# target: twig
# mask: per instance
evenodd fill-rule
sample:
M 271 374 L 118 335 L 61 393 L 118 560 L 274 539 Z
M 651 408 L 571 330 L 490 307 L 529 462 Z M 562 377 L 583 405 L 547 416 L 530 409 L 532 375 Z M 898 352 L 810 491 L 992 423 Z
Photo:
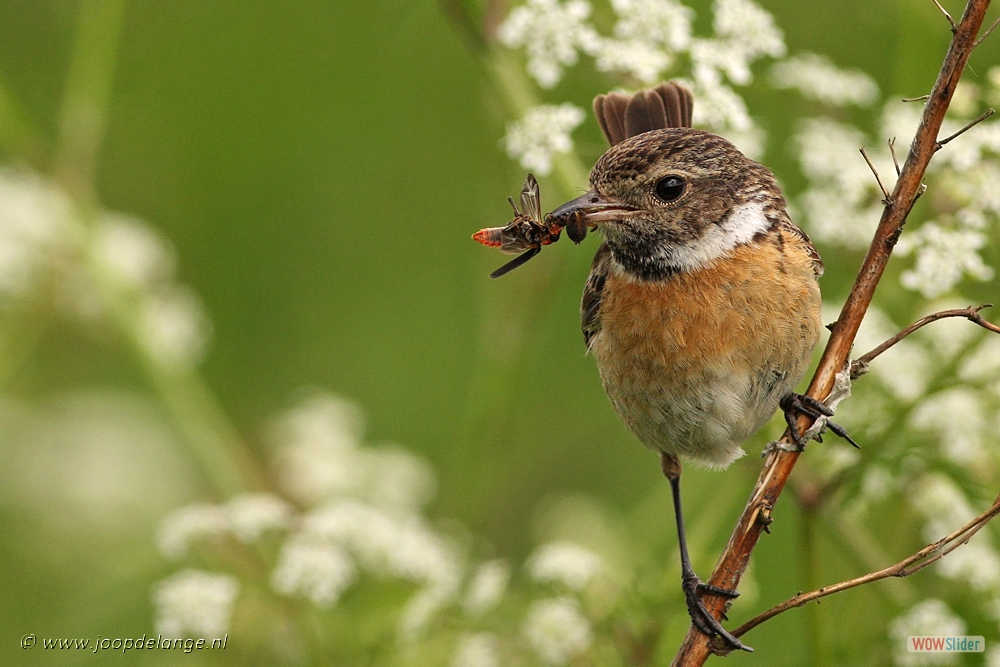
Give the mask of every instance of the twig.
M 890 194 L 883 183 L 874 165 L 868 155 L 864 147 L 860 147 L 860 151 L 876 179 L 877 182 L 883 194 L 882 202 L 884 206 L 891 206 L 893 203 Z
M 915 97 L 907 98 L 901 98 L 901 102 L 908 102 L 906 103 L 912 102 L 925 101 L 931 97 L 928 93 L 924 95 Z
M 943 140 L 937 142 L 937 149 L 941 148 L 946 144 L 970 129 L 995 113 L 995 109 L 989 108 L 988 110 L 962 128 L 958 131 Z
M 980 311 L 993 306 L 991 304 L 984 304 L 977 307 L 969 307 L 962 309 L 953 309 L 940 311 L 924 317 L 904 329 L 869 352 L 863 355 L 852 362 L 852 379 L 856 377 L 855 368 L 865 368 L 877 357 L 889 349 L 901 340 L 917 330 L 930 323 L 941 319 L 953 317 L 963 317 L 994 333 L 1000 333 L 1000 327 L 986 320 L 980 315 Z
M 955 33 L 957 29 L 957 26 L 952 17 L 943 7 L 938 0 L 933 0 L 934 3 L 947 19 L 951 27 L 951 32 Z
M 901 174 L 901 169 L 895 149 L 895 137 L 893 137 L 887 141 L 888 145 L 893 162 L 897 177 Z
M 925 547 L 907 558 L 887 568 L 803 594 L 798 594 L 758 615 L 733 631 L 733 635 L 739 637 L 764 622 L 788 610 L 832 594 L 891 577 L 905 577 L 922 570 L 964 544 L 990 521 L 1000 513 L 1000 497 L 998 497 L 990 508 L 964 526 L 938 541 Z
M 837 375 L 846 365 L 856 334 L 890 258 L 893 247 L 918 196 L 927 167 L 936 150 L 938 134 L 952 96 L 967 62 L 990 0 L 969 0 L 961 20 L 954 32 L 950 46 L 932 91 L 923 110 L 921 121 L 891 197 L 895 205 L 885 207 L 871 244 L 852 289 L 832 330 L 831 335 L 807 394 L 821 400 L 830 395 Z M 748 502 L 708 583 L 719 588 L 736 589 L 758 540 L 765 520 L 773 519 L 773 510 L 800 453 L 775 448 L 769 454 Z M 712 652 L 726 651 L 692 626 L 674 658 L 673 666 L 691 667 L 703 665 Z M 706 609 L 719 619 L 725 612 L 730 601 L 721 597 L 707 596 L 704 601 Z M 797 424 L 799 432 L 805 432 L 811 424 L 809 417 L 801 416 Z M 782 441 L 791 444 L 787 430 Z
M 994 22 L 973 45 L 973 49 L 979 46 L 1000 23 L 1000 16 Z

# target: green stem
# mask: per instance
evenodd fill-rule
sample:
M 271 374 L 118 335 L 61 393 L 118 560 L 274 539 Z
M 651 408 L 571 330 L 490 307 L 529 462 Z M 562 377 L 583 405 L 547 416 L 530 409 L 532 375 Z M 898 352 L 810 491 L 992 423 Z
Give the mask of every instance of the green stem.
M 202 473 L 218 497 L 224 498 L 248 489 L 266 488 L 265 478 L 259 463 L 242 441 L 237 431 L 202 378 L 190 369 L 167 368 L 152 355 L 144 343 L 140 322 L 141 292 L 108 272 L 93 252 L 93 232 L 101 212 L 95 185 L 96 166 L 107 123 L 108 110 L 125 0 L 83 0 L 60 119 L 55 176 L 77 204 L 76 218 L 82 228 L 75 231 L 90 251 L 87 256 L 90 272 L 107 306 L 112 321 L 128 340 L 137 361 L 169 412 Z
M 25 161 L 34 169 L 43 170 L 46 166 L 48 151 L 48 142 L 33 122 L 18 99 L 11 93 L 4 76 L 0 75 L 0 147 L 10 155 Z
M 817 507 L 801 504 L 801 522 L 799 534 L 800 561 L 802 565 L 803 590 L 814 590 L 820 587 L 819 566 L 819 557 L 816 540 Z M 807 605 L 804 611 L 805 615 L 807 649 L 810 656 L 809 664 L 819 667 L 826 664 L 823 648 L 821 606 L 817 605 Z
M 74 45 L 68 72 L 59 125 L 59 143 L 55 170 L 71 191 L 93 199 L 95 171 L 98 155 L 107 125 L 107 114 L 125 4 L 125 0 L 82 0 Z

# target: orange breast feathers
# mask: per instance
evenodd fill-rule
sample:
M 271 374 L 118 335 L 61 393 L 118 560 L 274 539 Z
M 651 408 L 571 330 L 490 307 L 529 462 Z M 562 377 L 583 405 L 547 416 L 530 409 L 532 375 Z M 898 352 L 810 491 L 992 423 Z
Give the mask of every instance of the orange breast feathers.
M 775 243 L 772 235 L 759 242 L 743 245 L 699 270 L 681 272 L 664 281 L 648 282 L 633 279 L 613 269 L 602 292 L 600 310 L 601 329 L 591 344 L 607 392 L 626 425 L 649 447 L 690 457 L 712 467 L 723 467 L 742 454 L 739 444 L 762 426 L 776 409 L 778 400 L 795 386 L 807 369 L 820 331 L 820 294 L 811 258 L 803 244 Z

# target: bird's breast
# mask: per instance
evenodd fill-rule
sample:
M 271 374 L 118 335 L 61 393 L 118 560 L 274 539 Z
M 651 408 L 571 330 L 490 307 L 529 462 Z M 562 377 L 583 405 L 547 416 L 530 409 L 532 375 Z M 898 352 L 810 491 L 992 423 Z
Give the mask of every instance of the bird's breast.
M 698 270 L 681 272 L 661 281 L 637 280 L 613 268 L 602 291 L 600 309 L 601 328 L 591 345 L 606 390 L 623 421 L 643 443 L 652 448 L 683 455 L 712 467 L 723 467 L 742 455 L 741 442 L 758 430 L 776 409 L 778 400 L 795 386 L 807 368 L 820 331 L 820 294 L 808 252 L 797 245 L 772 243 L 767 239 L 741 246 Z

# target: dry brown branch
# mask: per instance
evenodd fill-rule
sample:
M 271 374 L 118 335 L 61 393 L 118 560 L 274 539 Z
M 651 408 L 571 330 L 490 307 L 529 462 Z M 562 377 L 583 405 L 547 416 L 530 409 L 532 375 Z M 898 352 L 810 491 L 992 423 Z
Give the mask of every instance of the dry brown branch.
M 974 48 L 978 47 L 991 33 L 997 26 L 1000 22 L 1000 17 L 994 21 L 994 22 L 979 38 L 974 44 L 973 47 Z
M 883 199 L 881 200 L 884 206 L 888 206 L 892 204 L 891 196 L 890 194 L 884 185 L 874 165 L 868 155 L 864 147 L 859 149 L 875 178 L 883 195 Z
M 863 355 L 852 362 L 851 371 L 852 380 L 866 372 L 868 365 L 876 358 L 907 336 L 926 325 L 937 320 L 954 317 L 963 317 L 994 333 L 1000 333 L 1000 327 L 986 320 L 980 315 L 980 311 L 993 306 L 991 304 L 984 304 L 977 307 L 969 307 L 962 309 L 953 309 L 940 311 L 924 317 L 904 329 L 869 352 Z
M 901 174 L 901 169 L 895 149 L 895 136 L 887 141 L 888 145 L 893 162 L 897 177 Z
M 836 323 L 832 325 L 831 337 L 807 392 L 809 396 L 822 400 L 830 394 L 837 374 L 845 367 L 856 335 L 908 215 L 921 191 L 921 184 L 928 165 L 937 149 L 937 139 L 946 111 L 971 52 L 991 0 L 970 0 L 957 27 L 932 92 L 926 103 L 920 124 L 891 197 L 891 203 L 885 207 L 874 237 L 855 282 Z M 772 511 L 800 454 L 775 448 L 770 452 L 749 500 L 709 581 L 711 585 L 727 589 L 736 589 L 764 526 L 772 521 Z M 713 651 L 719 651 L 712 640 L 692 626 L 674 658 L 673 665 L 688 667 L 703 665 Z M 725 613 L 729 601 L 721 597 L 705 596 L 705 607 L 719 619 Z M 808 417 L 801 416 L 797 424 L 801 433 L 812 424 Z M 782 440 L 787 444 L 791 442 L 787 430 Z
M 944 8 L 940 3 L 939 0 L 933 0 L 934 3 L 947 19 L 951 27 L 953 33 L 957 30 L 957 26 L 952 17 Z
M 959 130 L 941 141 L 937 142 L 937 148 L 940 149 L 946 144 L 994 114 L 996 109 L 990 108 L 988 110 Z
M 789 609 L 802 606 L 811 601 L 839 592 L 891 577 L 906 577 L 927 567 L 960 546 L 964 544 L 991 520 L 1000 514 L 1000 495 L 990 508 L 964 526 L 938 541 L 929 545 L 907 558 L 887 568 L 803 594 L 798 594 L 764 612 L 748 621 L 732 632 L 734 636 L 740 637 L 758 625 Z

